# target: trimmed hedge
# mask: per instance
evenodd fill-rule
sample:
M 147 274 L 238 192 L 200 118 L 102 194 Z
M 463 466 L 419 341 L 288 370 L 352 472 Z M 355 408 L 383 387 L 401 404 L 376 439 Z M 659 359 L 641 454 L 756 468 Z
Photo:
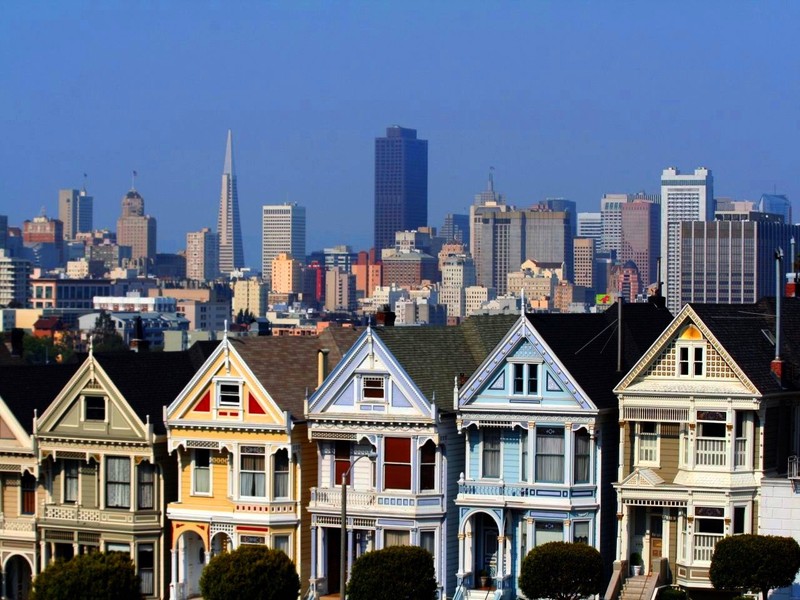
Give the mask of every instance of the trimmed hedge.
M 94 552 L 87 554 L 79 555 L 69 560 L 57 560 L 51 564 L 34 579 L 31 600 L 73 600 L 77 598 L 84 600 L 107 600 L 112 597 L 116 600 L 141 600 L 139 579 L 135 572 L 134 566 L 128 554 L 117 552 L 104 553 Z
M 284 552 L 257 545 L 242 545 L 236 550 L 214 556 L 203 570 L 200 581 L 200 588 L 204 600 L 285 600 L 297 597 L 300 590 L 300 581 L 294 564 Z
M 550 542 L 534 548 L 523 559 L 518 585 L 521 591 L 530 599 L 545 598 L 556 600 L 577 600 L 598 594 L 602 591 L 603 565 L 600 553 L 594 548 L 584 543 Z
M 347 588 L 348 600 L 433 600 L 436 596 L 437 586 L 433 558 L 428 551 L 418 547 L 406 546 L 395 546 L 366 553 L 355 561 Z

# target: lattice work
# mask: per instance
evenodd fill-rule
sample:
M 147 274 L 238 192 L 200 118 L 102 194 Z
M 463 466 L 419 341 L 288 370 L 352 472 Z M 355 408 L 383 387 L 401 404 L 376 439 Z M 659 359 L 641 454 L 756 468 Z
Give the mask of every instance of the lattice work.
M 9 473 L 21 473 L 21 466 L 12 464 L 0 464 L 0 472 Z
M 210 531 L 211 537 L 218 533 L 223 533 L 228 534 L 231 538 L 234 533 L 235 527 L 233 524 L 225 523 L 212 523 L 210 527 Z
M 218 450 L 220 446 L 219 442 L 215 441 L 203 440 L 186 440 L 186 447 L 190 448 L 209 449 Z
M 57 458 L 64 459 L 85 460 L 86 456 L 86 452 L 68 451 L 57 451 Z
M 89 532 L 84 532 L 78 531 L 78 543 L 92 543 L 99 544 L 101 535 L 99 533 Z
M 354 441 L 357 439 L 357 435 L 355 433 L 339 432 L 320 432 L 314 431 L 312 435 L 314 439 L 342 440 L 349 440 Z
M 706 344 L 706 377 L 713 379 L 735 379 L 736 377 L 733 371 L 728 365 L 720 353 L 709 344 Z
M 636 407 L 624 406 L 624 419 L 627 421 L 642 421 L 665 422 L 674 422 L 676 423 L 688 421 L 688 408 L 676 408 Z
M 677 371 L 675 353 L 675 343 L 671 343 L 664 348 L 658 356 L 652 363 L 645 373 L 645 377 L 675 377 Z

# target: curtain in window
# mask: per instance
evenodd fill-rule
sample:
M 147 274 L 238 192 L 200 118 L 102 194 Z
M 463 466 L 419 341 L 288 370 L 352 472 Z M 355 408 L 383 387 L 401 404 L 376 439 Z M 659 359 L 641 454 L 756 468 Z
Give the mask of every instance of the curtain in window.
M 147 462 L 142 462 L 138 468 L 138 488 L 137 492 L 138 500 L 138 508 L 143 509 L 154 509 L 154 483 L 155 479 L 154 466 Z
M 241 495 L 251 497 L 265 497 L 266 493 L 265 456 L 261 456 L 241 455 L 241 470 L 240 474 L 241 490 Z
M 535 545 L 539 546 L 543 544 L 555 541 L 563 542 L 563 522 L 536 522 L 535 527 Z
M 274 497 L 279 498 L 289 498 L 289 463 L 288 452 L 284 449 L 277 452 L 274 456 Z
M 483 433 L 483 477 L 496 478 L 500 477 L 500 431 L 496 429 L 486 429 Z
M 153 595 L 155 591 L 154 572 L 154 544 L 138 544 L 137 562 L 140 581 L 140 593 L 143 595 Z
M 76 502 L 78 495 L 78 465 L 77 461 L 71 460 L 64 461 L 64 475 L 65 479 L 64 486 L 64 502 Z
M 130 487 L 131 479 L 130 464 L 130 459 L 126 457 L 108 457 L 106 464 L 107 471 L 106 476 L 107 483 L 106 488 L 107 492 L 106 503 L 108 507 L 126 508 L 130 508 Z
M 536 481 L 555 483 L 563 483 L 564 469 L 564 428 L 536 428 Z
M 590 480 L 590 438 L 588 432 L 581 430 L 575 433 L 574 468 L 574 477 L 575 483 L 588 483 Z
M 384 541 L 385 539 L 384 547 L 408 545 L 410 544 L 410 532 L 406 531 L 392 530 L 385 530 L 384 535 Z

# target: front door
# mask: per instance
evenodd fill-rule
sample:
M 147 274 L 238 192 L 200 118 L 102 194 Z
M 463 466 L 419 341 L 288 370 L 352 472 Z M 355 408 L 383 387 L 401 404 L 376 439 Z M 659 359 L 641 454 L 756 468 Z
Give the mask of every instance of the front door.
M 650 537 L 650 550 L 649 571 L 652 572 L 654 563 L 658 561 L 663 555 L 663 521 L 661 513 L 654 513 L 650 515 L 649 521 L 650 525 L 649 529 Z
M 338 528 L 325 528 L 327 534 L 326 538 L 327 557 L 326 564 L 327 586 L 327 593 L 332 594 L 340 591 L 341 530 Z

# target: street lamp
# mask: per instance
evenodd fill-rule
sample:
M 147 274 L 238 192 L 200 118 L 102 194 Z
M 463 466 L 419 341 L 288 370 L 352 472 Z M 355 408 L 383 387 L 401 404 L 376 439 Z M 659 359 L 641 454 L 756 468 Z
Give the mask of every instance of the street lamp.
M 372 449 L 369 453 L 360 455 L 351 463 L 346 471 L 342 473 L 341 484 L 341 517 L 340 570 L 340 600 L 345 600 L 346 576 L 347 548 L 346 540 L 347 534 L 346 522 L 347 504 L 347 478 L 350 472 L 358 461 L 362 458 L 366 457 L 372 460 L 377 456 L 377 452 Z

